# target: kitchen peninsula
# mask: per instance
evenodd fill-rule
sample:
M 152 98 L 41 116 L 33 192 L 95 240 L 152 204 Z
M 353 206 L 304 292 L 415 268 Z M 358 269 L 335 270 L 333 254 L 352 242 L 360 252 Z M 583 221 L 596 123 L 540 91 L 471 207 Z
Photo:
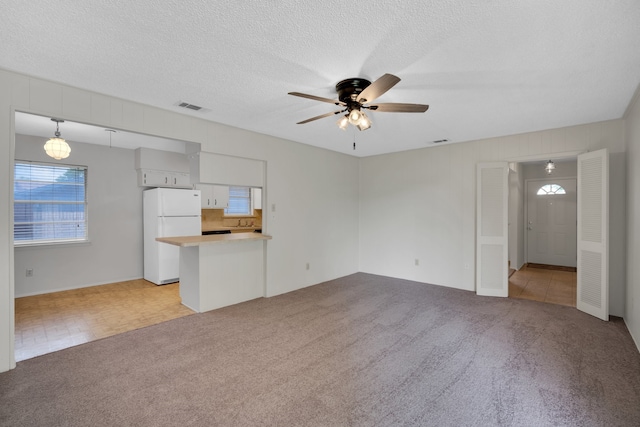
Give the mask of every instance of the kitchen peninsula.
M 266 241 L 271 239 L 271 236 L 259 233 L 236 233 L 230 234 L 157 238 L 158 242 L 180 246 L 180 294 L 183 304 L 197 312 L 204 312 L 257 298 L 264 296 L 265 278 L 265 257 Z

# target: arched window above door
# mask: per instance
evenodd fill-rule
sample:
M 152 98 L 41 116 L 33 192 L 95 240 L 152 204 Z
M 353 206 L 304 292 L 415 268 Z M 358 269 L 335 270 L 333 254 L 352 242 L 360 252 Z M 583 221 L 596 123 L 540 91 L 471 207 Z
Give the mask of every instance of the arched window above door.
M 566 193 L 565 189 L 561 186 L 557 184 L 547 184 L 540 187 L 537 192 L 537 195 L 561 195 L 566 194 Z

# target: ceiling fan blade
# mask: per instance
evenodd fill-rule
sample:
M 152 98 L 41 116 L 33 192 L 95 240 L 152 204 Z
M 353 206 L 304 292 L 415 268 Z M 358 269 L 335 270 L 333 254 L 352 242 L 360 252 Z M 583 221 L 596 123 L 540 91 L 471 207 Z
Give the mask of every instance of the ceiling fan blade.
M 313 95 L 296 92 L 290 92 L 287 94 L 291 95 L 306 98 L 323 102 L 330 103 L 336 105 L 345 105 L 344 103 L 338 100 L 331 99 L 322 97 L 320 97 Z
M 358 96 L 356 100 L 362 104 L 366 103 L 371 102 L 386 92 L 399 82 L 401 79 L 391 74 L 384 74 L 361 92 Z
M 402 103 L 383 103 L 379 104 L 368 106 L 369 109 L 373 111 L 384 112 L 400 112 L 409 113 L 416 112 L 414 113 L 425 112 L 429 107 L 429 105 L 418 104 Z
M 341 111 L 338 111 L 326 113 L 325 114 L 313 117 L 297 123 L 298 124 L 304 124 L 313 121 L 330 116 L 339 114 L 343 112 L 343 110 L 339 110 Z

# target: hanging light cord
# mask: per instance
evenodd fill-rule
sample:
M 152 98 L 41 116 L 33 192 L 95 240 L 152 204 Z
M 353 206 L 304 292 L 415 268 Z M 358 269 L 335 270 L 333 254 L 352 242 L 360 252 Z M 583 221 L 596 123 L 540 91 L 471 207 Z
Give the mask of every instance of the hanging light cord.
M 355 133 L 355 129 L 354 127 L 353 134 L 353 150 L 356 150 L 356 144 L 355 137 L 356 139 Z

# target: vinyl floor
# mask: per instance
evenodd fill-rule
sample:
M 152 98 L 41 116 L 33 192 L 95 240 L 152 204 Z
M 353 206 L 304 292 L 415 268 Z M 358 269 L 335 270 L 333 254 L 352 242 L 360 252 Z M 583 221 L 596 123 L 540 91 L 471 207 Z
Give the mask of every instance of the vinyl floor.
M 509 278 L 509 297 L 515 298 L 532 300 L 561 305 L 576 307 L 577 272 L 555 270 L 537 267 L 525 266 L 511 275 Z
M 15 353 L 16 361 L 20 361 L 77 345 L 189 315 L 195 312 L 181 304 L 178 283 L 160 286 L 144 280 L 134 280 L 40 295 L 24 297 L 15 299 Z

